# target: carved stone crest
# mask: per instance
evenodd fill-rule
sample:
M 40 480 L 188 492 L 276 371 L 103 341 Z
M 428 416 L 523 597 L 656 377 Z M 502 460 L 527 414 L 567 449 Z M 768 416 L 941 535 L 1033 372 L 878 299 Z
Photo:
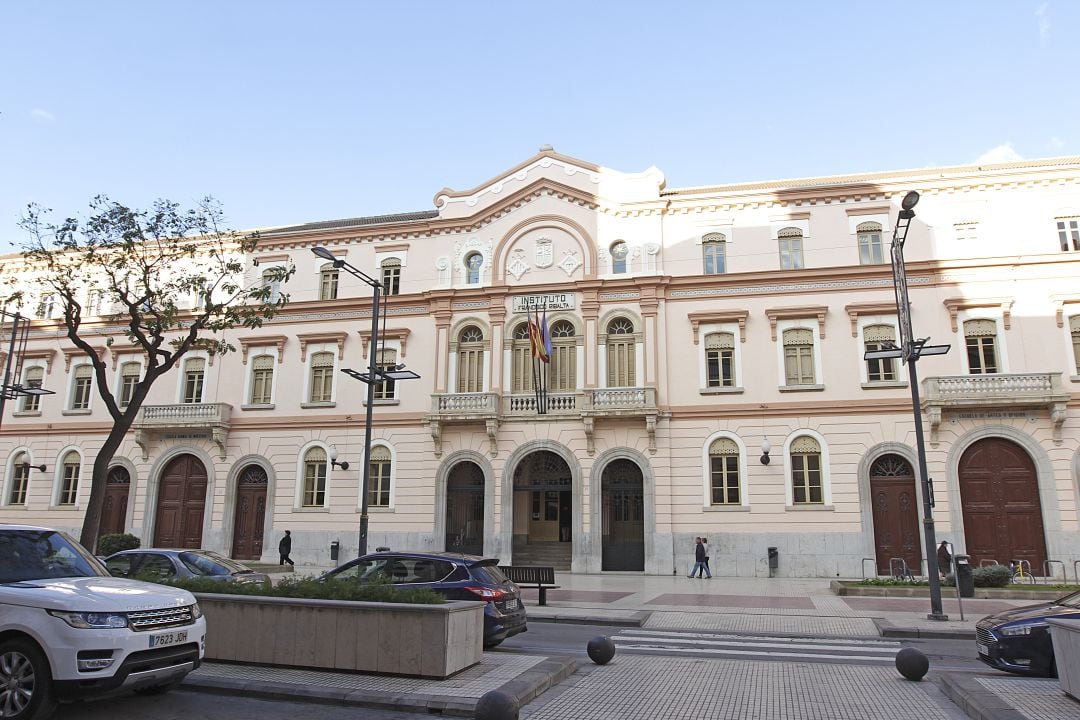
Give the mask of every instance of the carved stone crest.
M 545 237 L 540 237 L 536 239 L 535 248 L 535 263 L 538 268 L 546 268 L 551 267 L 554 261 L 553 256 L 553 243 L 551 238 Z

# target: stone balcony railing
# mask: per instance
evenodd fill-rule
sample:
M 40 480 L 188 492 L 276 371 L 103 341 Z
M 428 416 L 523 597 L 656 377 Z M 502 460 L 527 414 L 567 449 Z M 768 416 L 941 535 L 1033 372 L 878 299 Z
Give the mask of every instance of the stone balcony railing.
M 186 403 L 167 405 L 145 405 L 141 407 L 132 425 L 135 435 L 135 441 L 141 448 L 145 460 L 148 456 L 148 445 L 153 435 L 167 434 L 189 436 L 194 439 L 209 439 L 217 445 L 223 460 L 225 456 L 225 446 L 230 425 L 232 406 L 226 403 Z
M 1060 373 L 1016 373 L 1012 374 L 996 374 L 931 377 L 924 379 L 922 405 L 927 414 L 931 432 L 931 442 L 936 442 L 936 433 L 945 411 L 954 412 L 974 411 L 1006 413 L 1029 408 L 1046 408 L 1053 426 L 1055 444 L 1061 442 L 1061 429 L 1067 414 L 1066 404 L 1070 396 L 1065 390 Z

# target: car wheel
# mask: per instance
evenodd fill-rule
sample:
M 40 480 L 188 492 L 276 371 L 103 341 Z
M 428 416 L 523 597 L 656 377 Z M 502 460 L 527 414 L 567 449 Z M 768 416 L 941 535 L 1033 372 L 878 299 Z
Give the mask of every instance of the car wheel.
M 501 644 L 504 640 L 487 641 L 486 639 L 483 644 L 483 648 L 488 649 L 493 648 Z
M 57 705 L 52 686 L 51 671 L 47 660 L 34 643 L 21 639 L 13 639 L 0 644 L 0 716 L 8 720 L 44 720 L 52 715 Z
M 151 696 L 162 695 L 180 686 L 184 678 L 180 678 L 166 683 L 139 688 L 134 689 L 135 694 L 143 696 Z

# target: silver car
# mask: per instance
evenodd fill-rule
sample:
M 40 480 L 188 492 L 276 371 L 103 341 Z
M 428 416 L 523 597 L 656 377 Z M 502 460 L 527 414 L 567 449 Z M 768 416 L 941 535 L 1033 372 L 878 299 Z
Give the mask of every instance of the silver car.
M 208 578 L 227 582 L 258 583 L 269 582 L 269 577 L 263 573 L 256 572 L 236 561 L 209 550 L 192 550 L 147 548 L 117 552 L 105 559 L 105 565 L 114 577 L 138 577 L 142 579 L 158 578 L 165 581 L 174 578 Z

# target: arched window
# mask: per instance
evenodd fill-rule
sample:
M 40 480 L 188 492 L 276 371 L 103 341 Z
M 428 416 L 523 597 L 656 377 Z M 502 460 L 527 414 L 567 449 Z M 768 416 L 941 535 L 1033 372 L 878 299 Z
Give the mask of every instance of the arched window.
M 75 367 L 72 390 L 70 410 L 84 410 L 89 409 L 90 395 L 93 373 L 92 367 L 86 363 Z
M 75 451 L 70 451 L 63 458 L 61 470 L 61 483 L 57 500 L 57 505 L 74 505 L 77 497 L 80 475 L 81 456 Z
M 511 356 L 511 392 L 517 394 L 530 393 L 534 392 L 533 360 L 527 322 L 522 322 L 515 326 L 512 333 Z
M 792 500 L 794 505 L 824 504 L 822 477 L 822 457 L 821 448 L 817 440 L 809 436 L 799 436 L 790 446 L 791 479 L 792 485 Z
M 316 403 L 326 403 L 332 401 L 333 385 L 334 357 L 333 352 L 318 352 L 311 355 L 311 368 L 309 402 Z
M 985 319 L 965 321 L 963 325 L 970 374 L 989 374 L 998 372 L 998 363 L 996 357 L 996 339 L 997 329 L 995 320 Z
M 733 333 L 709 333 L 705 338 L 706 370 L 706 381 L 707 387 L 736 387 L 734 354 L 735 350 L 735 339 Z
M 710 275 L 717 274 L 722 274 L 726 272 L 726 236 L 721 233 L 710 233 L 702 236 L 702 244 L 704 268 L 704 274 Z
M 889 346 L 896 347 L 896 333 L 894 327 L 887 325 L 871 325 L 863 329 L 864 349 L 868 352 L 885 349 Z M 888 382 L 897 380 L 895 358 L 885 358 L 883 359 L 867 359 L 867 382 Z
M 463 393 L 483 392 L 484 335 L 481 329 L 474 325 L 469 325 L 461 330 L 459 334 L 457 365 L 458 387 L 456 392 Z
M 379 400 L 390 400 L 396 398 L 396 382 L 391 379 L 381 379 L 375 384 L 374 391 L 374 399 Z M 393 370 L 397 364 L 397 353 L 395 349 L 391 348 L 382 348 L 377 351 L 376 358 L 376 364 L 379 369 L 385 371 Z
M 710 446 L 709 451 L 710 473 L 710 504 L 715 505 L 741 505 L 739 470 L 739 449 L 735 441 L 729 438 L 718 438 Z
M 339 270 L 333 263 L 326 263 L 320 267 L 320 287 L 319 300 L 331 300 L 338 298 Z
M 368 503 L 370 507 L 390 507 L 392 458 L 389 448 L 383 445 L 374 445 L 371 450 L 369 465 Z
M 205 376 L 206 362 L 204 358 L 188 358 L 184 364 L 183 403 L 202 403 Z
M 29 456 L 24 452 L 20 452 L 15 456 L 12 466 L 12 480 L 9 493 L 7 500 L 7 504 L 12 505 L 25 505 L 26 501 L 30 470 L 31 470 Z
M 787 386 L 808 385 L 815 385 L 814 354 L 814 347 L 813 332 L 808 329 L 798 328 L 785 331 L 783 335 L 783 342 L 785 365 L 785 381 Z
M 856 229 L 858 240 L 860 264 L 880 264 L 885 263 L 882 239 L 882 225 L 877 222 L 865 222 L 859 224 Z
M 608 324 L 606 345 L 607 351 L 607 387 L 631 387 L 636 386 L 636 343 L 633 324 L 628 318 L 615 318 Z
M 610 250 L 612 261 L 612 274 L 626 274 L 628 271 L 628 260 L 629 250 L 627 244 L 622 241 L 617 241 L 611 245 Z
M 381 262 L 381 280 L 383 288 L 382 292 L 386 295 L 398 295 L 400 292 L 401 262 L 399 258 L 387 258 Z
M 44 372 L 44 368 L 40 366 L 32 366 L 27 368 L 24 374 L 24 386 L 27 388 L 39 388 L 43 385 Z M 24 412 L 35 412 L 40 410 L 40 395 L 25 395 L 22 397 L 21 410 Z
M 264 354 L 255 356 L 252 361 L 250 403 L 254 405 L 266 405 L 272 402 L 273 381 L 275 360 L 274 356 Z
M 553 352 L 550 360 L 549 379 L 549 390 L 559 392 L 569 392 L 577 389 L 576 368 L 576 332 L 573 324 L 565 320 L 561 320 L 552 324 L 549 331 Z
M 481 268 L 483 264 L 483 256 L 478 252 L 473 252 L 466 255 L 464 261 L 466 272 L 466 283 L 470 285 L 476 285 L 480 284 L 481 272 Z
M 135 389 L 141 377 L 141 367 L 139 363 L 135 362 L 126 362 L 121 365 L 120 392 L 119 403 L 122 408 L 127 407 L 130 403 L 133 397 Z
M 312 447 L 305 453 L 304 462 L 304 482 L 301 502 L 303 507 L 320 507 L 325 506 L 326 497 L 327 453 L 320 447 Z
M 1071 336 L 1074 358 L 1074 366 L 1076 374 L 1080 375 L 1080 314 L 1070 318 L 1070 326 Z
M 803 235 L 802 230 L 796 227 L 785 227 L 778 232 L 778 236 L 781 270 L 800 269 L 804 267 L 803 258 Z

